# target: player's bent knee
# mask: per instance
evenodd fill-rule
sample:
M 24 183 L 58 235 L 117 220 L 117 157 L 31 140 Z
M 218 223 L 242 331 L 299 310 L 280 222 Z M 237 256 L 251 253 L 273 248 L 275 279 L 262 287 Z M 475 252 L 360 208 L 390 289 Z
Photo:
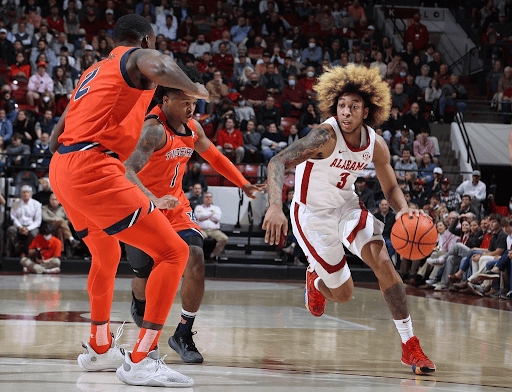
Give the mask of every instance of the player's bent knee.
M 344 303 L 348 303 L 352 297 L 354 289 L 353 281 L 350 277 L 350 279 L 337 289 L 331 290 L 331 292 L 333 295 L 335 301 L 337 302 Z

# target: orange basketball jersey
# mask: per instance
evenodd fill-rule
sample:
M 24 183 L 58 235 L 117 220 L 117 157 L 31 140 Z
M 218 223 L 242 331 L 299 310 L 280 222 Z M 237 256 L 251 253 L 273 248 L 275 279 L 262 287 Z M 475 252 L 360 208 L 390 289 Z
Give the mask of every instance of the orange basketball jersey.
M 118 154 L 121 161 L 126 160 L 135 148 L 140 136 L 145 115 L 155 90 L 142 90 L 135 87 L 126 72 L 126 62 L 128 54 L 141 48 L 125 47 L 117 47 L 112 50 L 107 58 L 95 64 L 85 71 L 73 93 L 69 105 L 69 110 L 65 119 L 65 128 L 63 133 L 59 138 L 59 142 L 67 146 L 83 142 L 96 142 L 108 149 Z
M 163 148 L 154 152 L 149 160 L 142 170 L 138 174 L 138 176 L 145 187 L 152 192 L 155 196 L 159 198 L 165 195 L 171 195 L 175 197 L 180 201 L 182 205 L 189 204 L 188 200 L 182 189 L 182 180 L 185 172 L 185 168 L 194 151 L 194 144 L 198 138 L 195 123 L 192 118 L 185 126 L 186 134 L 176 133 L 168 124 L 164 114 L 161 109 L 161 105 L 157 105 L 145 119 L 155 118 L 162 124 L 165 130 L 167 139 L 166 143 Z

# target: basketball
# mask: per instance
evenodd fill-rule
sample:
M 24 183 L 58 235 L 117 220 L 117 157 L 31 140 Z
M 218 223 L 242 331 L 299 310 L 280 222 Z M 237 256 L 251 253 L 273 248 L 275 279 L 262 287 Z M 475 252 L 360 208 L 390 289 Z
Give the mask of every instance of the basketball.
M 438 232 L 432 220 L 424 215 L 416 216 L 411 216 L 404 213 L 394 224 L 391 233 L 391 241 L 394 248 L 399 255 L 410 260 L 417 260 L 429 256 L 436 246 L 438 238 Z

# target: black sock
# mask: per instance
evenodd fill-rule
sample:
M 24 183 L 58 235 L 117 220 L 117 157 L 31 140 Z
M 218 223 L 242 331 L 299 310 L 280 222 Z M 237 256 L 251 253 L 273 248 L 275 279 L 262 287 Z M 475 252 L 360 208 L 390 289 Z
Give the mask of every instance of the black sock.
M 180 333 L 193 330 L 192 329 L 192 327 L 195 320 L 195 315 L 185 315 L 182 311 L 180 322 L 177 327 L 176 332 Z

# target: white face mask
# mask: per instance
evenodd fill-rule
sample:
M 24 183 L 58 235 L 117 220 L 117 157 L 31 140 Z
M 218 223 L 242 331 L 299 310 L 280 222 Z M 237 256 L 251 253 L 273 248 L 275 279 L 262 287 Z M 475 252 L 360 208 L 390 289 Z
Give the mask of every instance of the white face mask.
M 48 103 L 50 101 L 50 97 L 46 96 L 41 99 L 46 103 Z
M 314 72 L 312 71 L 308 71 L 307 74 L 308 77 L 313 77 L 314 76 Z
M 512 211 L 512 203 L 509 204 L 509 209 L 511 209 Z
M 309 48 L 314 49 L 316 47 L 316 43 L 312 43 L 314 42 L 310 43 L 309 44 Z
M 46 241 L 48 241 L 52 238 L 52 234 L 48 234 L 43 236 Z
M 290 86 L 294 86 L 296 83 L 295 79 L 291 79 L 293 80 L 289 80 L 289 84 Z

